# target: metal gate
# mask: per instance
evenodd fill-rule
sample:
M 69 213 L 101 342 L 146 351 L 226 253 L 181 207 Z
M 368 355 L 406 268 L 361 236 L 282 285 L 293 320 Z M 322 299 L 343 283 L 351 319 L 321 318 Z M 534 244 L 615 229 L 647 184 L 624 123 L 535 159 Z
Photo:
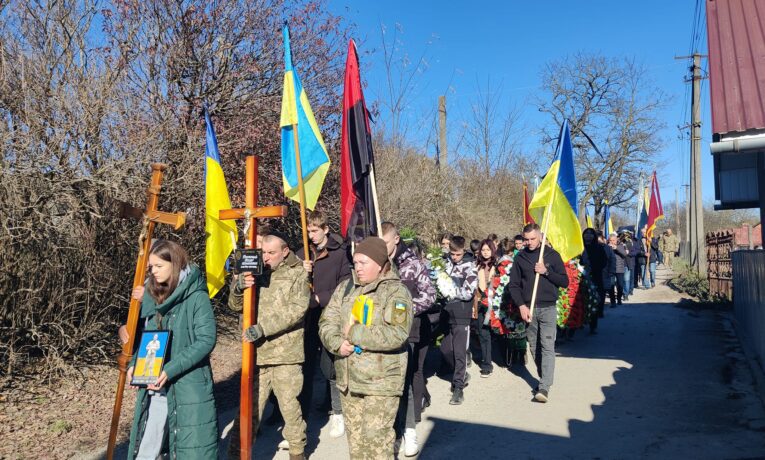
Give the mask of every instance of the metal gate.
M 733 232 L 727 231 L 715 233 L 711 232 L 706 235 L 706 243 L 708 266 L 708 276 L 710 297 L 717 297 L 732 300 L 733 290 L 733 276 L 731 254 L 735 247 L 735 237 Z

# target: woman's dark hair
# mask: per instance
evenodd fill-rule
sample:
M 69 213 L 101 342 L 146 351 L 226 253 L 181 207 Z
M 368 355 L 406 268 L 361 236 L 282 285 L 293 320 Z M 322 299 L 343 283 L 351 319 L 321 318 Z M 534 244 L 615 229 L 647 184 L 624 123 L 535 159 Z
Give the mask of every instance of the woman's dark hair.
M 506 238 L 503 238 L 500 245 L 503 250 L 504 254 L 511 254 L 514 250 L 515 249 L 514 245 L 514 241 L 509 238 L 505 237 Z
M 497 260 L 496 253 L 496 247 L 492 239 L 486 239 L 480 242 L 479 248 L 475 255 L 476 255 L 476 265 L 480 268 L 484 268 L 488 269 L 496 264 Z M 487 245 L 491 251 L 491 254 L 489 258 L 484 258 L 482 254 L 482 248 Z
M 148 292 L 158 305 L 166 300 L 178 286 L 181 271 L 188 265 L 189 258 L 187 253 L 181 246 L 174 242 L 167 240 L 161 239 L 154 242 L 150 250 L 149 255 L 153 255 L 163 260 L 171 263 L 172 271 L 169 280 L 165 283 L 157 283 L 153 276 L 149 272 L 148 281 Z
M 598 233 L 597 231 L 591 228 L 586 228 L 582 233 L 583 239 L 585 235 L 585 234 L 590 233 L 592 234 L 594 241 L 597 241 Z
M 473 239 L 470 243 L 470 248 L 471 252 L 475 255 L 480 251 L 481 247 L 481 241 L 477 239 Z

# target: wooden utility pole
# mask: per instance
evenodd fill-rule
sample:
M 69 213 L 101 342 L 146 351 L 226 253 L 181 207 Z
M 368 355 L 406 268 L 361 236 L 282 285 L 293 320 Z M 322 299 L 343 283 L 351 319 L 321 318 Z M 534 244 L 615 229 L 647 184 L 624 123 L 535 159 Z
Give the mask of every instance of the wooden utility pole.
M 702 79 L 700 61 L 702 56 L 696 52 L 693 56 L 692 77 L 692 102 L 691 153 L 692 157 L 691 162 L 691 206 L 692 210 L 691 223 L 691 239 L 693 249 L 691 263 L 698 274 L 706 273 L 707 266 L 703 220 L 703 208 L 701 182 L 701 121 L 700 98 L 700 84 Z
M 690 249 L 689 243 L 690 239 L 690 193 L 689 184 L 684 184 L 682 185 L 685 189 L 685 240 L 689 251 Z M 690 259 L 687 260 L 690 261 Z
M 676 186 L 675 193 L 675 213 L 673 225 L 676 226 L 674 230 L 675 234 L 679 234 L 680 230 L 679 229 L 679 191 L 677 187 Z
M 690 68 L 692 75 L 690 81 L 692 85 L 691 128 L 691 141 L 689 222 L 689 233 L 690 264 L 697 273 L 706 273 L 707 266 L 703 220 L 703 207 L 701 185 L 701 120 L 700 97 L 700 84 L 702 79 L 700 62 L 702 57 L 707 57 L 695 52 L 692 56 L 675 57 L 678 59 L 693 58 L 693 63 Z
M 439 142 L 440 146 L 439 161 L 443 168 L 446 166 L 448 157 L 447 152 L 446 118 L 447 115 L 446 110 L 446 97 L 442 95 L 443 96 L 439 96 L 439 105 L 438 109 L 439 115 Z

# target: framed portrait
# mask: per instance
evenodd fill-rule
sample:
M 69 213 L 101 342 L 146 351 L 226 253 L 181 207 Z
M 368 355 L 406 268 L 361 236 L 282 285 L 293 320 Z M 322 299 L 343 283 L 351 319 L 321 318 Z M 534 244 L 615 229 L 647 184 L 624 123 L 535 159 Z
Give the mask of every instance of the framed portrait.
M 137 351 L 137 358 L 132 377 L 131 385 L 138 386 L 146 386 L 155 384 L 162 372 L 170 343 L 170 331 L 164 330 L 147 330 L 142 333 Z

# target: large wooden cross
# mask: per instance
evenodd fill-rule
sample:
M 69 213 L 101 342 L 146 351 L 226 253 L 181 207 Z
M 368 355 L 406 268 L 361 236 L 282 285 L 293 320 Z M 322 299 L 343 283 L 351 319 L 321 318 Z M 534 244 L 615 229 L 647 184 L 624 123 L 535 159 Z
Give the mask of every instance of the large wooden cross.
M 243 219 L 250 222 L 245 222 L 246 235 L 245 248 L 251 249 L 256 247 L 256 218 L 283 217 L 287 215 L 287 206 L 271 206 L 257 207 L 258 185 L 258 159 L 254 156 L 247 156 L 246 161 L 245 208 L 239 208 L 219 211 L 219 219 L 224 220 Z M 249 342 L 242 342 L 242 365 L 240 399 L 240 459 L 251 459 L 252 435 L 253 386 L 255 367 L 255 354 L 256 350 L 254 344 Z M 254 285 L 244 291 L 243 306 L 243 319 L 242 323 L 243 331 L 255 324 L 257 319 L 256 302 L 256 290 Z
M 165 164 L 155 163 L 151 165 L 152 171 L 151 182 L 147 189 L 147 203 L 144 211 L 122 202 L 120 213 L 122 217 L 131 217 L 142 221 L 142 228 L 139 238 L 139 251 L 133 284 L 133 288 L 144 285 L 151 242 L 154 229 L 156 223 L 172 225 L 175 230 L 182 228 L 185 223 L 186 214 L 182 212 L 174 213 L 164 212 L 157 210 L 163 173 L 167 168 Z M 127 365 L 131 359 L 138 321 L 140 313 L 141 300 L 134 299 L 131 294 L 128 319 L 126 327 L 129 334 L 128 341 L 123 344 L 122 351 L 118 359 L 120 373 L 111 424 L 107 454 L 109 460 L 113 459 L 114 452 L 126 377 Z

